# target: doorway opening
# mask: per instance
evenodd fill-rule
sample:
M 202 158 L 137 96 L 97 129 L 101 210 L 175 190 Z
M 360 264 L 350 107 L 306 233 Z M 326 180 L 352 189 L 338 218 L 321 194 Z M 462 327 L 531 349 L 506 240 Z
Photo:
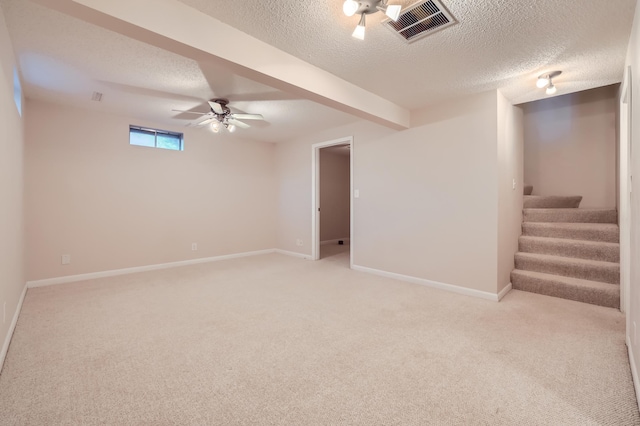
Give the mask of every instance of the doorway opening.
M 350 269 L 353 264 L 353 249 L 354 245 L 353 234 L 353 161 L 354 151 L 352 136 L 312 145 L 312 260 L 316 260 L 333 258 L 338 259 L 348 256 Z

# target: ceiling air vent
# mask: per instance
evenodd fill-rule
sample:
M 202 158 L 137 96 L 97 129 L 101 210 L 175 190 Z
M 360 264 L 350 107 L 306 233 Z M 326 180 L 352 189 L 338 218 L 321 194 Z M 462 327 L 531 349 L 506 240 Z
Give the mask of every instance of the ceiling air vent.
M 92 101 L 101 102 L 103 95 L 102 93 L 95 91 L 94 91 L 91 99 Z
M 396 22 L 389 19 L 383 22 L 386 26 L 409 43 L 432 34 L 457 23 L 455 19 L 443 5 L 439 0 L 429 0 L 417 3 L 404 9 Z

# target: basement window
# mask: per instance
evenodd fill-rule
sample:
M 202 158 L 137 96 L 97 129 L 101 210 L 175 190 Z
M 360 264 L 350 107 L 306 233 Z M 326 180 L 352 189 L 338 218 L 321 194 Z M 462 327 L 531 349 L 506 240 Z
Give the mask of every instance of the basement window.
M 164 130 L 154 129 L 136 126 L 130 126 L 130 145 L 159 148 L 180 151 L 182 151 L 184 147 L 184 139 L 183 134 Z

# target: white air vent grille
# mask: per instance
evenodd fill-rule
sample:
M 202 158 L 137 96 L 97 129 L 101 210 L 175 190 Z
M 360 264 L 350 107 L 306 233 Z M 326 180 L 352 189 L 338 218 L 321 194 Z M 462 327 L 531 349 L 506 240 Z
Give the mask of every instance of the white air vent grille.
M 386 26 L 405 40 L 410 43 L 445 28 L 458 23 L 455 19 L 442 4 L 439 0 L 428 0 L 413 5 L 403 10 L 398 20 L 395 22 L 389 19 L 384 21 Z
M 92 101 L 101 102 L 103 95 L 102 93 L 95 91 L 94 91 L 91 99 Z

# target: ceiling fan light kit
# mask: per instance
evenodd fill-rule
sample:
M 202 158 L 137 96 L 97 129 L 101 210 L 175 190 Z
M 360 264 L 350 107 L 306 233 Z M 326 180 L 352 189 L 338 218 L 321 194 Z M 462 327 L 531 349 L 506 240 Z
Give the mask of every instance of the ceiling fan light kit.
M 378 5 L 377 8 L 380 11 L 384 12 L 389 18 L 395 22 L 397 21 L 400 15 L 402 9 L 401 5 Z
M 358 2 L 357 2 L 353 0 L 346 0 L 343 5 L 343 11 L 345 15 L 349 17 L 353 16 L 356 12 L 359 6 Z
M 402 6 L 398 5 L 388 5 L 386 0 L 346 0 L 343 4 L 343 11 L 346 16 L 352 16 L 357 13 L 361 15 L 359 22 L 352 35 L 356 39 L 364 40 L 365 32 L 366 15 L 376 13 L 380 11 L 384 12 L 392 21 L 397 21 L 401 13 Z
M 367 15 L 362 14 L 360 20 L 353 33 L 352 34 L 353 37 L 358 39 L 360 40 L 364 40 L 365 32 L 365 27 L 366 23 L 365 16 Z
M 224 128 L 232 134 L 238 128 L 246 129 L 251 126 L 239 120 L 264 120 L 264 117 L 260 114 L 236 113 L 232 113 L 228 105 L 228 99 L 221 98 L 217 98 L 207 102 L 210 108 L 210 112 L 206 113 L 187 111 L 173 110 L 177 112 L 196 114 L 208 117 L 196 124 L 196 126 L 201 127 L 210 124 L 210 128 L 213 133 L 218 133 Z
M 563 71 L 551 71 L 553 72 L 546 73 L 539 76 L 536 83 L 536 86 L 541 89 L 546 87 L 546 95 L 552 95 L 557 92 L 557 87 L 553 83 L 552 79 L 560 75 Z

